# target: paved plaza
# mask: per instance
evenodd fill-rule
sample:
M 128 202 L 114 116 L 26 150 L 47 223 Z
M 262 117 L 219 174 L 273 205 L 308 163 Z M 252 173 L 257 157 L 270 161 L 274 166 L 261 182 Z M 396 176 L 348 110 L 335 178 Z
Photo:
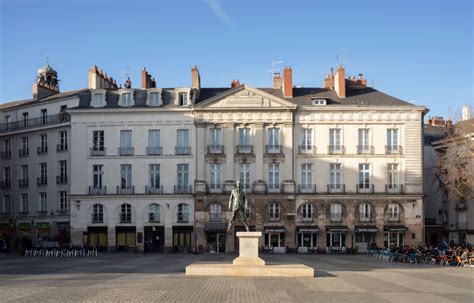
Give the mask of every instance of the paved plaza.
M 262 255 L 267 262 L 297 262 L 312 266 L 316 269 L 315 278 L 245 278 L 223 277 L 188 277 L 184 275 L 185 266 L 196 261 L 230 261 L 235 257 L 224 255 L 158 254 L 153 255 L 125 254 L 103 254 L 96 257 L 85 257 L 73 259 L 49 259 L 34 257 L 0 256 L 0 302 L 152 302 L 349 302 L 353 303 L 360 302 L 474 302 L 474 268 L 462 268 L 393 263 L 373 259 L 366 255 L 351 256 L 347 255 Z

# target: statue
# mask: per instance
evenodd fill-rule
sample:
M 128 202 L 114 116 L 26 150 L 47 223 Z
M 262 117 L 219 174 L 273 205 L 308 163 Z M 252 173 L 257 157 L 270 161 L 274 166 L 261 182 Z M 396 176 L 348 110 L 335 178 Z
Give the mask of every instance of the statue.
M 38 70 L 38 74 L 36 78 L 36 83 L 54 89 L 58 89 L 59 81 L 57 71 L 55 70 L 48 63 L 43 67 L 39 69 Z
M 244 225 L 248 233 L 249 231 L 249 224 L 247 216 L 248 210 L 248 202 L 245 191 L 243 190 L 239 180 L 237 180 L 235 184 L 235 188 L 231 192 L 229 200 L 229 209 L 233 211 L 232 216 L 228 225 L 227 231 L 229 232 L 234 225 L 236 219 L 240 216 L 240 220 Z

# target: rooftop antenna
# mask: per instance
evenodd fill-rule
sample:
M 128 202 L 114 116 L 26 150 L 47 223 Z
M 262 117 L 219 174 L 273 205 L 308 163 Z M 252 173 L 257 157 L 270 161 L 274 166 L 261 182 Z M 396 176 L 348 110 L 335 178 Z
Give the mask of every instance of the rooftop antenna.
M 273 60 L 272 63 L 272 69 L 269 71 L 268 72 L 272 74 L 272 77 L 275 73 L 280 72 L 280 68 L 276 67 L 279 65 L 283 63 L 283 61 L 279 60 Z
M 127 66 L 125 70 L 121 72 L 121 76 L 125 78 L 126 81 L 129 77 L 129 66 Z
M 338 62 L 338 66 L 344 66 L 344 64 L 348 63 L 346 54 L 344 53 L 340 54 L 339 53 L 336 57 L 336 58 Z

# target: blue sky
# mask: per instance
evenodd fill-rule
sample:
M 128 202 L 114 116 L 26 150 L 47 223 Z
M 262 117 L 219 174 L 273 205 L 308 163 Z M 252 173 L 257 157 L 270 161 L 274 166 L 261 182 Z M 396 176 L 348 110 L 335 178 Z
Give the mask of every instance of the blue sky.
M 229 86 L 233 78 L 259 88 L 271 86 L 271 60 L 280 60 L 293 67 L 294 84 L 305 86 L 322 86 L 324 77 L 338 62 L 337 55 L 344 55 L 346 74 L 355 75 L 362 72 L 375 88 L 402 99 L 427 106 L 431 110 L 428 115 L 448 116 L 465 104 L 473 104 L 473 4 L 468 0 L 336 1 L 303 1 L 253 0 L 237 1 L 215 0 L 137 0 L 133 1 L 105 0 L 68 0 L 56 1 L 0 0 L 0 42 L 1 46 L 0 103 L 31 97 L 31 88 L 37 69 L 48 61 L 59 73 L 62 91 L 87 87 L 87 71 L 94 63 L 123 84 L 124 72 L 128 70 L 134 87 L 140 87 L 140 69 L 145 66 L 156 79 L 159 87 L 191 86 L 191 66 L 199 66 L 203 87 Z

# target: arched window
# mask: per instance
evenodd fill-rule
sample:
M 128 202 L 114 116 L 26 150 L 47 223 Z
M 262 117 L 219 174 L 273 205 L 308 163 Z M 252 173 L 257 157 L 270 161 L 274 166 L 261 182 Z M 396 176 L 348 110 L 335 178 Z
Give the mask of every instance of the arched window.
M 331 222 L 341 222 L 342 220 L 342 205 L 339 203 L 332 203 L 330 206 L 330 218 Z
M 371 205 L 368 203 L 364 202 L 359 205 L 359 220 L 363 222 L 367 222 L 371 220 Z
M 189 205 L 184 203 L 180 203 L 182 204 L 178 204 L 177 218 L 177 222 L 180 223 L 188 223 L 189 221 Z
M 269 219 L 272 220 L 280 220 L 280 205 L 277 203 L 271 203 L 269 207 Z
M 158 204 L 154 203 L 155 204 L 151 204 L 149 208 L 149 222 L 152 223 L 159 223 L 160 221 L 160 207 Z
M 395 203 L 390 203 L 387 207 L 386 216 L 387 214 L 388 221 L 399 221 L 400 219 L 400 208 L 399 204 Z
M 221 216 L 222 208 L 220 203 L 212 203 L 210 206 L 210 222 L 220 222 L 221 220 Z
M 313 214 L 313 208 L 312 204 L 308 203 L 303 203 L 305 204 L 301 205 L 301 211 L 302 219 L 305 220 L 312 220 Z
M 92 223 L 103 223 L 104 216 L 103 205 L 99 204 L 94 204 L 93 207 L 92 219 Z
M 120 218 L 120 222 L 123 223 L 131 223 L 132 219 L 131 221 L 132 216 L 131 205 L 129 204 L 122 204 L 121 207 Z

